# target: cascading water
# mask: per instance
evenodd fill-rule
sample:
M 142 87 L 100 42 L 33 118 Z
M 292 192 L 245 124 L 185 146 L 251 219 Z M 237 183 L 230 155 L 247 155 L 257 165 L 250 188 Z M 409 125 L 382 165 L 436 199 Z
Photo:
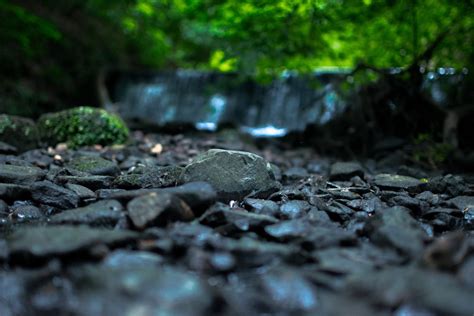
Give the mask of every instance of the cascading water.
M 214 131 L 222 124 L 231 124 L 252 135 L 260 137 L 282 136 L 291 131 L 303 131 L 308 124 L 323 125 L 344 111 L 348 103 L 346 99 L 337 88 L 342 80 L 346 80 L 347 70 L 342 69 L 334 72 L 317 72 L 312 76 L 300 76 L 287 72 L 266 86 L 250 80 L 243 81 L 235 75 L 180 70 L 173 73 L 157 73 L 150 76 L 135 77 L 129 74 L 119 81 L 114 98 L 118 111 L 126 121 L 163 127 L 172 124 L 193 124 L 197 129 Z M 440 68 L 437 74 L 429 73 L 425 76 L 424 90 L 433 96 L 434 100 L 442 103 L 448 90 L 442 84 L 438 77 L 453 76 L 447 81 L 459 82 L 451 68 Z

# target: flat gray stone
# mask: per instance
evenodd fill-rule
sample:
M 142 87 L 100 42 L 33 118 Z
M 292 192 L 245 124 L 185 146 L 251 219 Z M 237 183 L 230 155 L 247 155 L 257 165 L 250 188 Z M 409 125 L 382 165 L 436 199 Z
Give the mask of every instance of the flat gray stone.
M 115 162 L 105 159 L 101 157 L 91 156 L 82 156 L 72 159 L 67 165 L 67 167 L 71 168 L 78 171 L 85 172 L 89 174 L 93 175 L 114 176 L 119 174 L 120 170 Z
M 364 175 L 364 171 L 362 167 L 359 163 L 355 162 L 337 162 L 333 164 L 332 163 L 330 171 L 330 175 L 329 175 L 331 180 L 338 180 L 340 181 L 349 180 L 353 177 L 358 176 L 363 179 Z
M 456 197 L 447 201 L 447 202 L 460 210 L 473 209 L 474 209 L 474 196 L 460 196 Z
M 261 157 L 252 153 L 239 151 L 233 151 L 217 149 L 212 149 L 197 157 L 187 166 L 181 175 L 180 181 L 184 183 L 198 181 L 204 181 L 210 183 L 217 192 L 219 200 L 225 201 L 232 200 L 239 200 L 253 192 L 256 197 L 266 197 L 280 188 L 280 184 L 276 181 L 270 164 Z
M 412 192 L 420 191 L 423 185 L 427 184 L 418 179 L 407 176 L 398 175 L 390 174 L 379 174 L 374 177 L 373 183 L 382 189 L 393 190 L 404 190 Z
M 122 215 L 123 208 L 119 201 L 113 200 L 103 200 L 83 207 L 64 211 L 51 217 L 50 220 L 53 223 L 85 224 L 100 226 L 113 226 L 122 218 L 123 214 Z
M 2 164 L 0 166 L 0 182 L 12 184 L 29 185 L 38 180 L 44 177 L 46 173 L 41 169 L 34 167 Z
M 62 209 L 68 209 L 77 207 L 79 203 L 79 196 L 73 191 L 60 186 L 48 181 L 39 181 L 41 182 L 36 182 L 31 186 L 32 192 L 32 199 L 37 202 L 55 207 Z

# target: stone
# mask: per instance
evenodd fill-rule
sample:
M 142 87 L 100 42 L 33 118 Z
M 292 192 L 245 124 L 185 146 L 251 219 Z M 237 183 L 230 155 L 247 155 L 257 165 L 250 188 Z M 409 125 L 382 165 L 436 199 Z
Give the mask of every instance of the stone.
M 31 197 L 31 191 L 29 187 L 21 185 L 9 184 L 0 183 L 0 199 L 2 199 L 8 201 L 27 199 Z
M 111 230 L 92 228 L 85 226 L 33 226 L 29 227 L 20 227 L 10 234 L 7 239 L 10 255 L 24 255 L 38 257 L 60 256 L 86 249 L 99 244 L 112 245 L 133 240 L 138 236 L 133 232 L 122 230 Z
M 107 256 L 102 263 L 103 266 L 114 268 L 148 268 L 153 266 L 157 266 L 163 262 L 163 259 L 160 255 L 144 251 L 137 251 L 125 250 L 120 249 L 114 251 Z
M 91 190 L 86 187 L 76 184 L 75 184 L 68 183 L 64 186 L 68 189 L 72 191 L 78 195 L 80 199 L 85 200 L 91 199 L 95 199 L 96 197 L 95 193 Z
M 276 217 L 278 216 L 280 208 L 278 204 L 276 202 L 269 200 L 246 198 L 243 202 L 244 207 L 251 212 L 258 214 L 271 216 Z
M 45 114 L 38 119 L 38 124 L 39 134 L 42 141 L 50 145 L 55 145 L 59 143 L 67 143 L 70 148 L 75 148 L 81 146 L 90 146 L 98 144 L 103 145 L 121 144 L 127 141 L 129 132 L 124 122 L 116 115 L 109 113 L 103 109 L 87 107 L 78 107 L 58 112 Z
M 449 174 L 448 175 L 435 177 L 434 178 L 430 178 L 427 184 L 427 189 L 433 192 L 433 193 L 446 194 L 446 193 L 452 196 L 455 196 L 465 194 L 468 190 L 468 186 L 462 177 Z
M 156 167 L 158 166 L 148 167 L 136 167 L 133 172 L 119 176 L 114 182 L 115 187 L 128 189 L 145 188 L 157 188 L 174 186 L 178 183 L 179 177 L 183 171 L 183 167 L 176 166 Z
M 65 184 L 72 184 L 79 185 L 83 186 L 92 190 L 107 189 L 111 187 L 114 178 L 109 176 L 101 176 L 88 175 L 84 176 L 58 176 L 54 179 L 56 183 Z
M 278 222 L 278 220 L 271 216 L 256 214 L 252 213 L 240 208 L 232 208 L 222 203 L 216 203 L 203 214 L 199 219 L 200 223 L 214 228 L 227 225 L 231 225 L 242 231 L 254 230 L 254 229 L 263 227 L 267 225 L 273 224 Z
M 330 170 L 329 176 L 330 180 L 337 181 L 342 181 L 349 180 L 355 176 L 359 176 L 360 178 L 364 178 L 364 170 L 361 165 L 357 162 L 337 162 L 332 164 Z
M 373 182 L 374 184 L 382 189 L 387 190 L 405 190 L 410 192 L 414 192 L 421 191 L 421 188 L 427 184 L 422 181 L 411 177 L 398 175 L 388 174 L 379 174 L 374 177 Z
M 293 200 L 285 203 L 280 206 L 280 208 L 279 217 L 285 219 L 292 219 L 300 217 L 302 217 L 307 214 L 308 210 L 312 207 L 311 206 L 308 202 L 301 200 Z
M 308 172 L 305 168 L 299 167 L 292 167 L 285 171 L 282 176 L 283 179 L 289 181 L 294 181 L 303 179 L 309 177 L 309 173 Z
M 450 205 L 462 211 L 466 211 L 465 210 L 474 208 L 474 196 L 458 196 L 456 197 L 451 199 L 447 201 L 448 205 Z
M 65 209 L 76 208 L 79 203 L 79 196 L 74 192 L 65 188 L 55 184 L 49 181 L 39 181 L 41 182 L 36 182 L 31 186 L 32 194 L 32 199 L 37 202 L 43 204 L 55 207 L 61 209 Z
M 93 175 L 111 176 L 115 176 L 121 173 L 116 163 L 98 156 L 81 156 L 71 160 L 66 166 L 73 169 Z
M 12 184 L 26 185 L 30 185 L 34 182 L 43 178 L 47 174 L 43 170 L 35 167 L 22 166 L 2 164 L 0 166 L 0 182 Z
M 32 149 L 38 146 L 38 131 L 35 123 L 30 119 L 22 117 L 4 114 L 0 114 L 0 141 L 14 147 L 18 150 L 23 152 L 27 150 Z
M 103 200 L 80 208 L 67 210 L 50 217 L 50 222 L 57 224 L 87 224 L 91 226 L 113 226 L 125 215 L 122 213 L 123 207 L 117 200 Z
M 7 155 L 12 154 L 16 154 L 18 151 L 19 150 L 15 147 L 2 141 L 0 141 L 0 154 L 4 154 Z
M 180 177 L 180 181 L 184 183 L 195 181 L 204 181 L 210 183 L 217 192 L 219 199 L 223 201 L 235 200 L 239 200 L 252 193 L 257 197 L 266 197 L 279 189 L 280 185 L 275 179 L 270 165 L 261 157 L 250 152 L 233 151 L 217 149 L 211 149 L 194 159 L 190 164 L 186 166 Z
M 366 223 L 364 230 L 372 242 L 378 245 L 383 246 L 390 247 L 399 251 L 404 255 L 411 257 L 418 257 L 422 252 L 424 245 L 424 241 L 427 237 L 425 232 L 414 218 L 409 215 L 409 210 L 403 207 L 392 207 L 375 213 Z
M 12 218 L 16 219 L 17 222 L 27 222 L 37 220 L 44 218 L 44 215 L 42 211 L 37 207 L 36 206 L 24 203 L 15 203 L 11 208 L 11 214 Z
M 161 192 L 161 193 L 154 192 L 149 194 L 138 197 L 129 202 L 127 205 L 128 214 L 135 227 L 142 229 L 147 226 L 158 225 L 163 225 L 175 221 L 190 221 L 194 219 L 194 214 L 190 207 L 182 200 L 175 195 L 168 193 Z

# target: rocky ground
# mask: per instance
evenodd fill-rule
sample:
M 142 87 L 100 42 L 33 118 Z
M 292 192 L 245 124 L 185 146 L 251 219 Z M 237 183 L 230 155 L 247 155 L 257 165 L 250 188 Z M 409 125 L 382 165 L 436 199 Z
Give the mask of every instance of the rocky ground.
M 146 135 L 136 131 L 129 146 L 95 147 L 72 150 L 63 145 L 15 154 L 13 146 L 0 145 L 0 258 L 3 268 L 0 274 L 0 315 L 371 315 L 423 316 L 434 315 L 474 315 L 474 178 L 468 174 L 452 175 L 441 171 L 429 172 L 401 164 L 393 152 L 377 160 L 343 162 L 320 156 L 309 148 L 290 149 L 276 142 L 258 148 L 231 133 L 215 135 Z

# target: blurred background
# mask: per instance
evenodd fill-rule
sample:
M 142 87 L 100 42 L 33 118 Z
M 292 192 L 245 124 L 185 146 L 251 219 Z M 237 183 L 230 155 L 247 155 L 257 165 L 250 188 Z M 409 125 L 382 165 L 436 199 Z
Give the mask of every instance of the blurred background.
M 0 112 L 37 118 L 41 113 L 82 105 L 106 106 L 119 112 L 130 123 L 136 122 L 137 126 L 154 125 L 162 126 L 173 122 L 190 123 L 201 129 L 215 129 L 218 124 L 235 124 L 255 135 L 281 135 L 296 131 L 315 131 L 342 112 L 331 133 L 335 137 L 354 135 L 348 142 L 357 146 L 385 136 L 432 138 L 447 141 L 449 129 L 445 125 L 449 113 L 454 117 L 456 134 L 461 130 L 457 124 L 472 113 L 472 70 L 474 59 L 474 3 L 469 0 L 384 0 L 144 0 L 0 0 Z

